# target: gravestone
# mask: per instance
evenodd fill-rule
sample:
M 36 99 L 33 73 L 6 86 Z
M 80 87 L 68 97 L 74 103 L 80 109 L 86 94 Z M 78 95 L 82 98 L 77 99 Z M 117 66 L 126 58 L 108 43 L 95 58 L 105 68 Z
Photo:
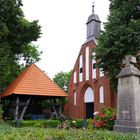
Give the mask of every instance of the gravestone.
M 123 132 L 127 132 L 140 133 L 140 72 L 134 65 L 136 62 L 136 58 L 132 56 L 126 56 L 124 61 L 125 66 L 121 71 L 117 77 L 118 77 L 118 88 L 117 107 L 117 118 L 113 129 L 114 131 Z

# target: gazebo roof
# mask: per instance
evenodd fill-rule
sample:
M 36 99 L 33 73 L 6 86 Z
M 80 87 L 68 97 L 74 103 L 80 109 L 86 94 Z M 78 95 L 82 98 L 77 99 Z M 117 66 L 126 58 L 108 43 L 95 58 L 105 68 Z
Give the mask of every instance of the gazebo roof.
M 49 77 L 45 75 L 45 73 L 40 70 L 35 64 L 31 64 L 14 80 L 0 96 L 0 98 L 2 98 L 13 94 L 24 95 L 29 95 L 46 96 L 55 96 L 60 97 L 67 96 L 65 92 L 52 81 Z

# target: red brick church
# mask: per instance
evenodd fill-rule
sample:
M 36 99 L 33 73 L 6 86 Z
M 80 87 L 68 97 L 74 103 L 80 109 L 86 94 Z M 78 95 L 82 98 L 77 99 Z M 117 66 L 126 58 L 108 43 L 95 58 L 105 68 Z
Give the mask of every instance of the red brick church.
M 88 18 L 86 25 L 87 25 L 87 38 L 85 42 L 82 46 L 80 51 L 73 69 L 72 76 L 69 83 L 69 88 L 68 101 L 65 107 L 66 112 L 65 110 L 66 115 L 72 118 L 92 118 L 94 112 L 99 110 L 102 107 L 111 107 L 116 106 L 116 94 L 111 92 L 110 84 L 110 80 L 107 77 L 102 71 L 102 70 L 95 67 L 96 63 L 96 61 L 93 56 L 95 55 L 95 49 L 98 42 L 98 38 L 100 33 L 100 28 L 101 22 L 98 16 L 94 12 L 94 4 L 92 7 L 92 13 Z

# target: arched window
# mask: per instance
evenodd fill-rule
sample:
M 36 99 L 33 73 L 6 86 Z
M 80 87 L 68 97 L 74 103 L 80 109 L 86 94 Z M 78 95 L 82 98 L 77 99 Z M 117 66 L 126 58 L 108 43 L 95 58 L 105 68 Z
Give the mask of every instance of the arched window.
M 90 88 L 89 86 L 85 92 L 84 98 L 84 102 L 87 103 L 94 102 L 94 93 L 91 87 Z
M 76 104 L 76 90 L 73 95 L 74 103 L 75 106 Z
M 99 101 L 100 103 L 104 103 L 104 91 L 103 86 L 100 86 L 99 91 Z
M 80 55 L 79 60 L 79 82 L 81 82 L 83 77 L 82 78 L 83 74 L 83 59 L 82 55 Z
M 76 83 L 77 81 L 77 80 L 76 77 L 77 79 L 76 73 L 77 75 L 76 71 L 74 71 L 73 78 L 73 83 Z

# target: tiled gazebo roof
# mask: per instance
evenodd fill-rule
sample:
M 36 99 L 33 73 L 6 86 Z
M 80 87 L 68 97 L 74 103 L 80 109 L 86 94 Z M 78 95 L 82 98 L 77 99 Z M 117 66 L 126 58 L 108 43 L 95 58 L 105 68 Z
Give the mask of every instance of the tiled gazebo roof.
M 25 95 L 30 95 L 47 96 L 55 96 L 59 97 L 67 96 L 65 92 L 54 83 L 49 77 L 45 75 L 45 73 L 40 70 L 35 64 L 32 64 L 26 68 L 9 86 L 7 88 L 0 96 L 0 98 L 1 98 L 12 95 L 12 94 Z

